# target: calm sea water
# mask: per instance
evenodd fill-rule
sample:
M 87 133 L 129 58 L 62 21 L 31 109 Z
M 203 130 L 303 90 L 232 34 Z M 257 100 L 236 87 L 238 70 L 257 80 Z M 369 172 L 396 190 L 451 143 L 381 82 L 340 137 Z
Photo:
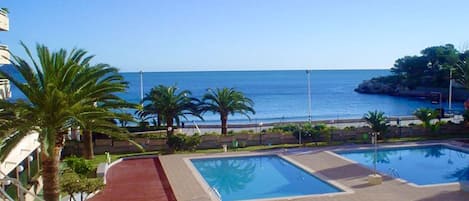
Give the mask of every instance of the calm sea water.
M 145 72 L 143 77 L 144 81 L 144 91 L 147 92 L 153 87 L 160 84 L 167 85 L 176 85 L 181 89 L 187 89 L 193 92 L 193 96 L 200 98 L 208 88 L 227 87 L 232 87 L 243 92 L 255 102 L 256 115 L 251 115 L 251 123 L 279 121 L 307 120 L 308 112 L 307 76 L 304 70 L 295 70 L 291 71 L 239 71 L 211 72 Z M 312 114 L 312 119 L 331 119 L 360 118 L 368 111 L 377 109 L 383 111 L 390 116 L 411 115 L 416 108 L 423 107 L 435 107 L 429 101 L 381 95 L 360 94 L 353 91 L 355 87 L 364 80 L 377 76 L 388 75 L 389 70 L 313 70 L 311 74 Z M 122 97 L 131 102 L 140 102 L 140 73 L 122 73 L 126 80 L 130 82 L 130 87 L 127 93 L 121 94 Z M 209 113 L 204 115 L 205 123 L 218 123 L 219 116 Z M 233 123 L 250 122 L 244 116 L 236 115 L 228 119 Z M 454 103 L 452 108 L 463 109 L 462 103 Z M 13 96 L 17 98 L 22 95 L 13 87 Z M 197 118 L 189 117 L 190 121 Z

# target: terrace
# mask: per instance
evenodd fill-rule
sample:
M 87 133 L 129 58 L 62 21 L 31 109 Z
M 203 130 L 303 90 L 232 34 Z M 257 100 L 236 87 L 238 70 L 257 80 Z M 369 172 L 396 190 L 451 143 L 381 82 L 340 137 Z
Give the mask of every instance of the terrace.
M 327 179 L 342 186 L 348 192 L 330 195 L 299 197 L 288 199 L 301 201 L 305 200 L 338 201 L 366 201 L 385 200 L 383 201 L 408 200 L 417 200 L 421 201 L 440 200 L 467 200 L 469 193 L 460 191 L 458 184 L 421 187 L 409 184 L 401 180 L 384 175 L 382 185 L 369 185 L 367 181 L 367 176 L 373 173 L 371 170 L 360 165 L 338 157 L 330 152 L 334 150 L 343 149 L 344 145 L 339 147 L 309 148 L 291 149 L 286 151 L 281 149 L 267 152 L 270 154 L 279 154 L 298 164 L 308 170 L 313 171 L 314 174 Z M 187 158 L 202 157 L 215 157 L 252 154 L 252 152 L 242 152 L 206 154 L 188 154 L 164 155 L 158 157 L 167 176 L 177 200 L 193 201 L 198 200 L 218 200 L 210 190 L 204 188 L 194 171 L 187 163 Z M 126 172 L 130 169 L 115 170 L 111 167 L 112 174 L 117 174 Z M 139 171 L 146 168 L 141 166 L 133 166 L 132 171 Z M 349 146 L 346 148 L 353 149 L 365 148 L 368 146 Z M 148 159 L 138 159 L 133 163 L 138 163 Z M 417 145 L 417 143 L 405 143 L 406 146 Z M 137 177 L 133 182 L 139 182 Z M 151 193 L 152 189 L 146 192 Z M 126 193 L 133 193 L 129 191 Z

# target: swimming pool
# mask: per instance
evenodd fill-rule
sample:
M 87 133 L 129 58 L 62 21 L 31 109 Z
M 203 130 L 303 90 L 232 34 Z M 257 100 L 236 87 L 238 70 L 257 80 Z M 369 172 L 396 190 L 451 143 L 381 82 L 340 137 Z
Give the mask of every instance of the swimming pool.
M 319 194 L 341 192 L 343 191 L 311 174 L 282 158 L 276 155 L 258 155 L 254 156 L 226 157 L 191 159 L 192 163 L 209 186 L 215 188 L 219 193 L 223 201 L 273 198 Z
M 403 179 L 409 182 L 419 185 L 426 185 L 450 183 L 469 179 L 469 153 L 465 151 L 443 145 L 429 145 L 422 146 L 387 148 L 380 148 L 377 153 L 377 158 L 376 162 L 378 171 L 394 177 Z M 349 151 L 340 151 L 336 153 L 346 158 L 357 162 L 373 170 L 374 152 L 372 148 L 367 150 Z

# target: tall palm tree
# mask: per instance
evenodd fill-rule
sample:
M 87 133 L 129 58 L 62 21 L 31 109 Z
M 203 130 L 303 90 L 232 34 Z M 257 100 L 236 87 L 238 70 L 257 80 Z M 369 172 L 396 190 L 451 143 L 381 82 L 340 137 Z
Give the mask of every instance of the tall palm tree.
M 83 126 L 83 119 L 96 119 L 96 123 L 100 121 L 103 116 L 108 116 L 108 111 L 94 106 L 97 101 L 105 104 L 115 100 L 115 93 L 124 91 L 126 87 L 125 82 L 119 80 L 117 85 L 109 84 L 115 80 L 115 76 L 106 76 L 115 69 L 95 67 L 88 65 L 93 56 L 88 56 L 86 51 L 79 49 L 73 49 L 70 53 L 63 49 L 53 52 L 43 45 L 36 45 L 37 59 L 33 57 L 29 49 L 22 43 L 30 62 L 12 54 L 14 68 L 19 72 L 22 80 L 8 72 L 0 71 L 0 74 L 8 78 L 27 98 L 27 104 L 17 102 L 12 104 L 15 109 L 29 115 L 27 123 L 14 125 L 18 132 L 14 132 L 10 137 L 20 138 L 28 133 L 23 131 L 36 131 L 39 135 L 39 139 L 41 149 L 42 171 L 44 186 L 44 199 L 48 201 L 59 201 L 59 161 L 61 152 L 64 145 L 64 135 L 69 128 L 77 124 Z
M 210 111 L 214 113 L 219 113 L 221 122 L 221 133 L 225 135 L 227 134 L 227 127 L 228 115 L 233 115 L 237 113 L 244 115 L 250 119 L 249 113 L 255 114 L 255 110 L 253 108 L 254 104 L 252 100 L 245 96 L 243 93 L 232 88 L 217 88 L 216 90 L 208 89 L 208 92 L 203 96 L 202 101 L 203 103 L 201 109 L 202 112 L 206 112 Z
M 371 128 L 373 131 L 374 132 L 379 132 L 382 139 L 384 139 L 384 136 L 387 130 L 389 125 L 388 126 L 387 117 L 383 114 L 385 113 L 377 110 L 374 111 L 370 111 L 363 116 L 363 118 Z
M 163 118 L 166 125 L 168 137 L 172 136 L 174 128 L 173 130 L 172 128 L 175 120 L 177 125 L 179 125 L 182 118 L 187 118 L 186 115 L 192 115 L 202 119 L 198 107 L 200 105 L 199 100 L 191 96 L 191 92 L 187 90 L 178 91 L 178 88 L 175 86 L 169 86 L 159 85 L 159 86 L 152 88 L 150 92 L 146 94 L 143 100 L 144 103 L 148 103 L 143 108 L 150 108 L 153 110 L 148 112 L 156 112 L 159 116 Z
M 94 119 L 85 118 L 78 120 L 81 122 L 83 129 L 82 131 L 84 148 L 83 153 L 84 158 L 88 159 L 92 159 L 94 156 L 92 137 L 93 131 L 106 134 L 114 137 L 115 138 L 122 138 L 122 134 L 128 132 L 127 130 L 118 128 L 112 120 L 125 118 L 127 121 L 130 117 L 114 111 L 121 108 L 135 108 L 136 105 L 127 102 L 116 95 L 115 92 L 121 92 L 127 90 L 128 83 L 124 81 L 123 76 L 118 73 L 118 69 L 111 67 L 107 64 L 99 64 L 91 66 L 89 63 L 84 63 L 82 67 L 93 70 L 97 74 L 101 74 L 101 77 L 98 76 L 91 78 L 90 83 L 94 83 L 94 88 L 100 87 L 104 90 L 99 93 L 95 94 L 93 105 L 94 107 L 98 107 L 107 115 L 102 115 Z

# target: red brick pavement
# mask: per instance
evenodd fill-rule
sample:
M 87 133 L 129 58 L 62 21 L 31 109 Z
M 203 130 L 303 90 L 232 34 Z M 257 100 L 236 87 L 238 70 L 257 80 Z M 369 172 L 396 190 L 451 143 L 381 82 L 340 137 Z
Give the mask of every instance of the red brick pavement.
M 108 171 L 106 175 L 106 185 L 103 191 L 102 191 L 89 200 L 92 201 L 154 201 L 176 201 L 175 197 L 158 158 L 146 158 L 144 159 L 132 159 L 124 160 L 112 166 Z

